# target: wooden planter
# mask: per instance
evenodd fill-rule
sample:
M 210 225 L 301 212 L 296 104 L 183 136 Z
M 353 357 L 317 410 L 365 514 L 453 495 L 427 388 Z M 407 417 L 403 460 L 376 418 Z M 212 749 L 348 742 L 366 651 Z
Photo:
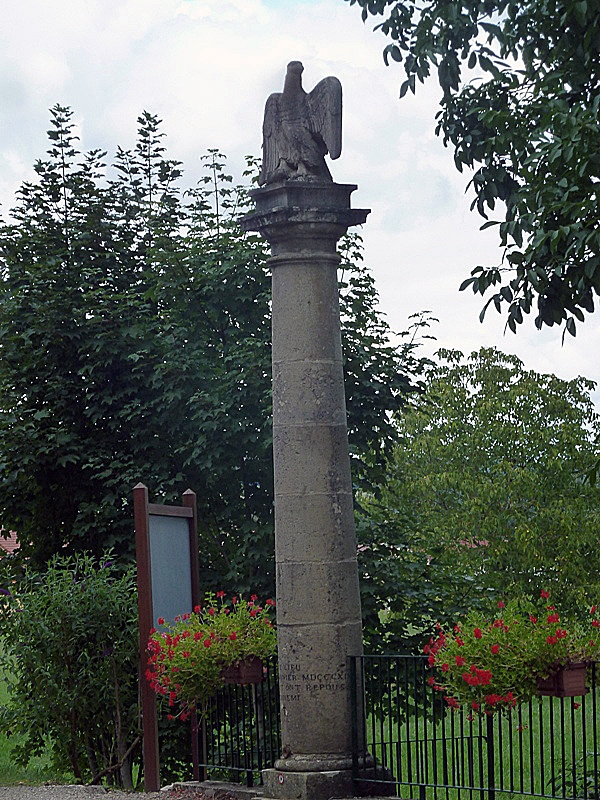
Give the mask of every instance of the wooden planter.
M 542 696 L 570 697 L 586 695 L 586 669 L 587 665 L 584 663 L 576 663 L 557 668 L 548 678 L 542 679 L 538 679 L 537 683 L 538 689 L 538 694 Z
M 263 680 L 263 662 L 258 658 L 254 657 L 245 661 L 230 665 L 222 669 L 221 674 L 225 684 L 231 684 L 244 685 L 261 683 Z

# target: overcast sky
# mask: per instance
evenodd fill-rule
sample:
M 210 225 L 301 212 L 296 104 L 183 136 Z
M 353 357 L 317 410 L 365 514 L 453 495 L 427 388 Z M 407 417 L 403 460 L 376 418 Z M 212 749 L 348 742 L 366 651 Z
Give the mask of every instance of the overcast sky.
M 469 351 L 491 344 L 519 356 L 528 368 L 569 378 L 579 374 L 599 381 L 598 353 L 600 314 L 579 326 L 576 340 L 568 336 L 561 346 L 562 332 L 555 328 L 539 333 L 529 318 L 516 335 L 504 332 L 504 319 L 490 308 L 482 325 L 478 319 L 483 299 L 457 289 L 475 265 L 498 265 L 501 256 L 493 230 L 479 232 L 480 218 L 469 210 L 470 197 L 464 193 L 468 178 L 455 172 L 451 154 L 433 134 L 439 91 L 434 81 L 418 90 L 417 97 L 397 98 L 403 75 L 399 66 L 385 67 L 381 53 L 387 40 L 373 29 L 374 21 L 362 24 L 359 8 L 338 0 L 20 0 L 4 4 L 0 43 L 0 201 L 7 210 L 21 181 L 31 176 L 31 165 L 47 148 L 48 109 L 57 103 L 73 108 L 84 150 L 101 147 L 113 154 L 117 145 L 128 148 L 134 145 L 137 117 L 144 109 L 162 118 L 169 156 L 183 161 L 188 179 L 200 177 L 199 156 L 213 146 L 229 155 L 230 169 L 239 176 L 245 154 L 260 155 L 262 117 L 265 100 L 272 91 L 281 91 L 287 61 L 300 60 L 305 64 L 304 85 L 308 91 L 325 75 L 337 75 L 344 91 L 344 135 L 342 157 L 329 165 L 336 182 L 359 184 L 352 205 L 373 210 L 364 229 L 365 257 L 375 276 L 383 309 L 393 330 L 405 330 L 409 314 L 428 309 L 441 321 L 435 330 L 439 345 Z

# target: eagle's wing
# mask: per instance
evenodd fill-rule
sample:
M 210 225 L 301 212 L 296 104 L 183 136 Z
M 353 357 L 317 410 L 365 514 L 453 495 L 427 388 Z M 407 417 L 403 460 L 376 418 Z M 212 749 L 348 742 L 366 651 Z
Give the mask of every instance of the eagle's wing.
M 263 153 L 262 168 L 259 180 L 259 185 L 264 185 L 270 176 L 278 166 L 280 158 L 278 143 L 278 138 L 280 122 L 279 115 L 279 106 L 281 93 L 273 93 L 268 98 L 265 107 L 263 126 Z
M 311 126 L 314 132 L 320 134 L 332 159 L 336 159 L 340 156 L 342 144 L 342 89 L 340 81 L 331 75 L 321 80 L 307 96 L 311 114 Z

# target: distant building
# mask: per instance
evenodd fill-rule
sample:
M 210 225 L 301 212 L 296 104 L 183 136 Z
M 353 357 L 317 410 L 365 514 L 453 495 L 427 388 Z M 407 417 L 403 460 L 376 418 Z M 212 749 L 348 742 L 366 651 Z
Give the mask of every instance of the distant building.
M 13 532 L 8 532 L 8 538 L 5 538 L 5 534 L 2 530 L 0 533 L 0 559 L 3 554 L 1 551 L 10 554 L 18 550 L 19 546 L 17 534 Z

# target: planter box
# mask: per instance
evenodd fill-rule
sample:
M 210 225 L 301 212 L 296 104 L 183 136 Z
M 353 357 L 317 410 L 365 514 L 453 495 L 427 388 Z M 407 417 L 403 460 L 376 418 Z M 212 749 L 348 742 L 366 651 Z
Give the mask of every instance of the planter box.
M 221 675 L 224 680 L 225 684 L 231 684 L 244 685 L 261 683 L 263 680 L 263 662 L 258 658 L 254 658 L 222 668 Z
M 585 686 L 586 676 L 586 663 L 572 664 L 559 668 L 546 679 L 538 679 L 537 683 L 538 687 L 538 694 L 542 696 L 571 697 L 584 695 L 587 691 Z

